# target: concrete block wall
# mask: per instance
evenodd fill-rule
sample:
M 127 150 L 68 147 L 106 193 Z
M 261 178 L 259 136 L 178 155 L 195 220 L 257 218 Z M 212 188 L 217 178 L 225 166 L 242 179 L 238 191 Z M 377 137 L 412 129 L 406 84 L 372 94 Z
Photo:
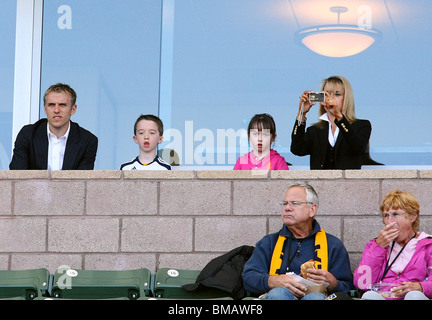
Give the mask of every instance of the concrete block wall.
M 307 181 L 317 189 L 320 200 L 317 219 L 325 230 L 341 239 L 349 252 L 353 270 L 357 265 L 366 242 L 377 235 L 382 226 L 379 209 L 380 202 L 386 193 L 397 188 L 413 193 L 421 203 L 420 229 L 432 234 L 432 170 L 395 170 L 273 171 L 260 175 L 247 171 L 199 171 L 175 170 L 169 172 L 143 171 L 0 171 L 0 269 L 25 269 L 45 267 L 53 272 L 63 264 L 78 269 L 122 270 L 146 267 L 153 272 L 162 267 L 201 269 L 212 259 L 240 245 L 253 245 L 267 233 L 278 231 L 282 227 L 280 203 L 288 186 L 296 182 Z

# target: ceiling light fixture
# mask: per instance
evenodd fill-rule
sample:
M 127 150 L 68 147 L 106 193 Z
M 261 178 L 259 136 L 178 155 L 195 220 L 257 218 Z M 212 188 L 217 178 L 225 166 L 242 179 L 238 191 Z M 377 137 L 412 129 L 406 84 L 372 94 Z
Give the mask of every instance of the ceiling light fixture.
M 315 26 L 306 28 L 299 30 L 296 34 L 296 40 L 314 52 L 324 56 L 333 57 L 348 57 L 359 53 L 370 47 L 377 39 L 381 37 L 381 34 L 378 30 L 371 28 L 360 27 L 356 25 L 340 24 L 340 14 L 348 11 L 347 7 L 338 6 L 330 8 L 330 11 L 338 14 L 338 24 Z

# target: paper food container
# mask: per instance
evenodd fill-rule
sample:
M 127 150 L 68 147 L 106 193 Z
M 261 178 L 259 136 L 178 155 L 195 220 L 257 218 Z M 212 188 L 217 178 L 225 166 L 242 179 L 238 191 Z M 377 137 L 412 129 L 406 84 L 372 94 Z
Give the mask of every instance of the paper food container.
M 324 293 L 327 288 L 329 284 L 325 283 L 321 284 L 318 284 L 302 277 L 294 274 L 293 277 L 296 281 L 306 286 L 307 288 L 306 294 L 317 292 Z

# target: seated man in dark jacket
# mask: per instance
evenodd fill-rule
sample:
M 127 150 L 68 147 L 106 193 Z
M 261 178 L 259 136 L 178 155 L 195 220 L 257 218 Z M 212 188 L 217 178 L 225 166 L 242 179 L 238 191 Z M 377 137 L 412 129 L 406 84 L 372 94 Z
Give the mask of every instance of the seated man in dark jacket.
M 10 170 L 27 170 L 31 169 L 50 170 L 93 170 L 96 156 L 98 144 L 98 140 L 96 136 L 91 133 L 70 120 L 71 116 L 75 113 L 77 108 L 76 101 L 76 93 L 70 86 L 60 83 L 50 87 L 45 93 L 44 98 L 44 109 L 47 119 L 42 119 L 33 124 L 27 125 L 22 128 L 18 134 L 15 143 L 12 160 L 9 166 Z
M 322 293 L 312 293 L 306 295 L 307 287 L 297 280 L 293 273 L 299 275 L 302 264 L 310 260 L 314 260 L 315 268 L 310 268 L 304 276 L 311 281 L 319 284 L 328 283 L 327 293 L 339 292 L 348 293 L 353 288 L 352 276 L 348 254 L 342 242 L 333 235 L 325 233 L 314 218 L 318 208 L 318 197 L 314 189 L 309 184 L 297 184 L 288 188 L 285 194 L 282 213 L 283 227 L 279 232 L 267 235 L 257 243 L 251 258 L 246 263 L 242 275 L 245 289 L 257 295 L 267 293 L 265 298 L 270 299 L 325 299 L 326 295 Z

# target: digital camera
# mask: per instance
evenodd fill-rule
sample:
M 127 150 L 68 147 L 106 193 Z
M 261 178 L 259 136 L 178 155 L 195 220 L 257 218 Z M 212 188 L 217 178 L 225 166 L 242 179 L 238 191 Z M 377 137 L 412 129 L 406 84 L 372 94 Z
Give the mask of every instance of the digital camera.
M 310 103 L 323 102 L 325 101 L 325 92 L 310 92 L 309 95 L 309 101 Z

